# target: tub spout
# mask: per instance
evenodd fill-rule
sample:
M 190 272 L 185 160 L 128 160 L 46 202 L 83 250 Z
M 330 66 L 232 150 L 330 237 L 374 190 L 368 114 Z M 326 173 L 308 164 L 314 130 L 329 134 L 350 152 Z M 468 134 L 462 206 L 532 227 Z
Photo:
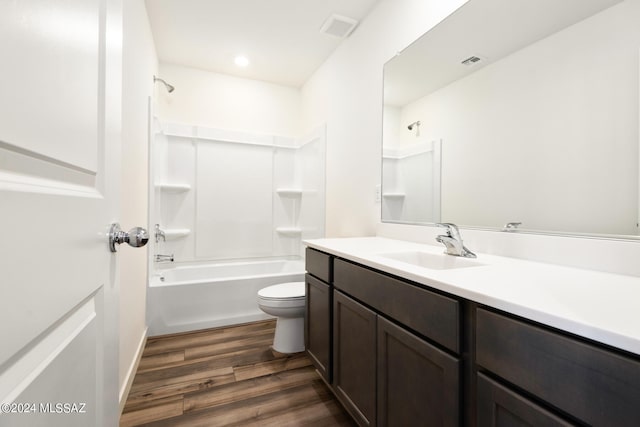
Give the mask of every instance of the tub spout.
M 173 254 L 167 255 L 160 254 L 156 254 L 155 257 L 155 261 L 158 262 L 174 262 L 174 256 Z

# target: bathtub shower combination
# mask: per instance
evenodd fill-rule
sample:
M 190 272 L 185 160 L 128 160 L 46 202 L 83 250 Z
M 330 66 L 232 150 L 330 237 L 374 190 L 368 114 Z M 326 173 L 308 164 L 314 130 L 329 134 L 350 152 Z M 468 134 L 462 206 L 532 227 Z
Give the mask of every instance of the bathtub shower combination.
M 304 280 L 304 262 L 300 260 L 268 260 L 266 261 L 253 261 L 216 263 L 200 265 L 183 265 L 160 270 L 151 278 L 148 291 L 148 318 L 150 326 L 153 325 L 153 335 L 188 331 L 264 319 L 269 317 L 258 308 L 256 296 L 258 291 L 264 287 L 280 283 Z
M 150 193 L 150 224 L 158 224 L 149 262 L 149 285 L 147 291 L 147 319 L 150 336 L 182 332 L 254 321 L 269 318 L 258 306 L 258 291 L 270 285 L 304 281 L 304 254 L 303 239 L 322 237 L 324 233 L 324 128 L 319 129 L 306 138 L 300 140 L 180 125 L 157 123 L 152 148 L 151 177 L 154 184 Z

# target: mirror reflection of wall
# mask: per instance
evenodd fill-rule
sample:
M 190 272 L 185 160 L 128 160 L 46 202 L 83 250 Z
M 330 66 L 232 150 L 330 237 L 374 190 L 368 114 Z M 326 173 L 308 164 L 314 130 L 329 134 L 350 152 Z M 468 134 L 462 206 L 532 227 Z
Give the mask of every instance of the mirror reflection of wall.
M 435 222 L 440 222 L 440 202 L 441 146 L 440 141 L 429 141 L 420 135 L 420 121 L 415 121 L 405 126 L 401 124 L 401 117 L 398 111 L 387 111 L 385 115 L 386 130 L 393 130 L 389 137 L 388 142 L 383 148 L 383 164 L 382 203 L 383 217 L 396 222 L 407 223 L 419 223 L 424 221 Z
M 519 17 L 533 23 L 531 2 L 516 0 L 471 0 L 465 6 L 385 66 L 385 127 L 394 118 L 400 123 L 411 123 L 420 117 L 424 140 L 442 139 L 441 218 L 434 220 L 431 212 L 423 211 L 409 220 L 395 215 L 392 209 L 383 210 L 383 221 L 432 223 L 440 220 L 474 227 L 497 228 L 508 222 L 521 222 L 527 230 L 630 236 L 638 234 L 639 208 L 639 128 L 640 0 L 627 0 L 611 7 L 606 0 L 594 16 L 561 19 L 572 25 L 560 31 L 556 28 L 506 52 L 500 37 L 489 37 L 487 27 L 495 30 L 495 36 L 516 34 L 512 38 L 518 39 Z M 434 81 L 425 92 L 415 93 L 403 102 L 393 101 L 401 62 L 411 65 L 411 73 Z M 479 31 L 486 40 L 479 40 L 472 28 L 483 9 L 489 6 L 503 8 L 511 14 L 498 14 L 499 22 L 484 22 Z M 464 34 L 467 40 L 452 41 L 455 53 L 422 40 L 433 36 L 439 44 L 452 39 L 439 36 L 446 33 Z M 455 66 L 466 68 L 465 74 L 452 81 L 446 80 L 446 55 L 457 57 Z M 391 167 L 385 156 L 383 160 L 383 183 L 392 188 L 390 176 L 401 176 L 399 163 Z M 385 130 L 383 149 L 403 144 L 406 139 L 389 139 Z M 553 15 L 557 2 L 548 2 L 538 11 Z M 459 61 L 474 55 L 482 59 L 473 65 L 463 65 Z M 405 72 L 403 85 L 410 85 Z M 431 54 L 433 62 L 423 62 Z M 433 50 L 447 52 L 440 56 Z M 511 10 L 519 4 L 520 11 Z M 429 51 L 417 51 L 427 46 Z

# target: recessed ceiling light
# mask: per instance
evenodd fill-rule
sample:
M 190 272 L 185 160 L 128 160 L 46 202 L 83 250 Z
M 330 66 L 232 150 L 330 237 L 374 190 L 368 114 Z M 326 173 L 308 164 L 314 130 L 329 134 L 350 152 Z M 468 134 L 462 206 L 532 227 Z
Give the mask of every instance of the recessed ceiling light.
M 234 62 L 237 66 L 241 67 L 245 67 L 248 66 L 249 62 L 249 60 L 247 57 L 240 55 L 235 57 Z

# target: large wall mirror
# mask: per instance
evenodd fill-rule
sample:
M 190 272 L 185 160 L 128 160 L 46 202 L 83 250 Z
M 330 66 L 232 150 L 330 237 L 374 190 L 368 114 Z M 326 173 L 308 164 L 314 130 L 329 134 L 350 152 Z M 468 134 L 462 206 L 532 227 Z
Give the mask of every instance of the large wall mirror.
M 640 89 L 640 0 L 471 0 L 384 65 L 384 89 L 382 219 L 386 222 L 421 224 L 452 222 L 462 226 L 498 230 L 508 223 L 519 223 L 522 231 L 638 239 L 639 233 L 640 179 L 639 175 Z

